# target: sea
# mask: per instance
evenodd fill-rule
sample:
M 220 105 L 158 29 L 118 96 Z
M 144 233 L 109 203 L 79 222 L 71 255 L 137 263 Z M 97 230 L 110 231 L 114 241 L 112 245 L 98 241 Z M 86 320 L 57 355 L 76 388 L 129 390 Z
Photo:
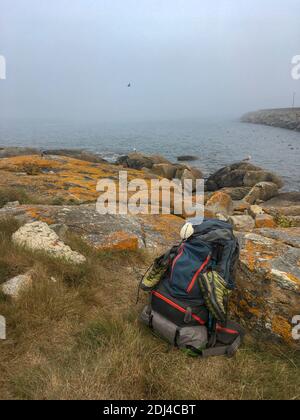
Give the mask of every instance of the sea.
M 284 191 L 300 191 L 300 133 L 288 130 L 260 125 L 247 124 L 236 120 L 201 120 L 134 122 L 120 123 L 77 122 L 49 121 L 41 120 L 0 120 L 0 147 L 15 146 L 35 147 L 43 149 L 83 149 L 96 153 L 112 162 L 119 156 L 135 151 L 151 154 L 160 154 L 174 162 L 182 155 L 192 155 L 198 158 L 190 164 L 201 169 L 207 177 L 217 170 L 226 165 L 251 157 L 251 162 L 268 170 L 273 171 L 282 177 L 285 183 Z

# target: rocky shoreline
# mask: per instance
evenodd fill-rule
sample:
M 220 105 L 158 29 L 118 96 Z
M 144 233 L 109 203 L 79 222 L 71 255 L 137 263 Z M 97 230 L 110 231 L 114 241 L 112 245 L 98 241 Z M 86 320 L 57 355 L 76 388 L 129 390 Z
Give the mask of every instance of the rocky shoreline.
M 300 131 L 300 108 L 288 108 L 284 109 L 278 109 L 262 110 L 245 114 L 241 119 L 242 122 L 249 123 L 266 125 L 275 127 L 297 131 Z
M 94 206 L 98 196 L 96 189 L 97 181 L 102 178 L 117 180 L 119 171 L 127 170 L 128 179 L 141 178 L 148 183 L 152 178 L 183 179 L 190 178 L 194 180 L 202 178 L 201 170 L 182 162 L 173 164 L 161 156 L 149 156 L 139 153 L 133 153 L 122 157 L 113 165 L 93 155 L 80 151 L 60 151 L 44 152 L 10 148 L 0 152 L 0 219 L 15 218 L 22 227 L 14 236 L 14 240 L 32 249 L 49 253 L 54 258 L 58 255 L 73 258 L 80 263 L 85 262 L 84 249 L 78 254 L 64 244 L 67 232 L 78 235 L 85 243 L 101 252 L 112 251 L 135 251 L 142 248 L 150 252 L 159 253 L 180 239 L 179 232 L 184 220 L 174 214 L 156 215 L 99 215 Z M 247 328 L 263 337 L 282 340 L 292 346 L 298 345 L 292 339 L 292 318 L 300 313 L 300 192 L 280 193 L 283 183 L 277 175 L 247 162 L 240 162 L 221 169 L 206 180 L 205 203 L 205 216 L 225 220 L 232 224 L 240 241 L 241 253 L 238 275 L 238 289 L 232 297 L 231 311 Z M 14 279 L 9 285 L 0 278 L 3 293 L 20 284 Z M 24 280 L 21 276 L 20 286 Z

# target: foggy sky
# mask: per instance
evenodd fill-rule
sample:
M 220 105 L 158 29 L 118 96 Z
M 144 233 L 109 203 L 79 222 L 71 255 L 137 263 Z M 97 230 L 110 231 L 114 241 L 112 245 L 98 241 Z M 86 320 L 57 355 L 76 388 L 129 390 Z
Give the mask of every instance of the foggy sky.
M 300 81 L 294 81 L 291 77 L 291 58 L 300 53 L 300 0 L 67 0 L 0 0 L 0 54 L 7 58 L 7 80 L 0 82 L 0 117 L 23 118 L 74 119 L 104 121 L 123 121 L 211 117 L 218 116 L 238 117 L 246 111 L 263 108 L 291 106 L 293 90 L 297 92 L 300 107 Z M 130 81 L 133 87 L 126 88 Z

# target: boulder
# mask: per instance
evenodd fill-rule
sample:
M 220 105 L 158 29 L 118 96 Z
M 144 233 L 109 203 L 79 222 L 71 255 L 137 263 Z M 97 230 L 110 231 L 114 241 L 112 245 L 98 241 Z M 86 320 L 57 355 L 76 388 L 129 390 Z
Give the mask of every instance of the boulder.
M 17 299 L 22 291 L 28 287 L 32 284 L 32 277 L 30 271 L 29 273 L 22 275 L 17 276 L 7 281 L 1 285 L 1 289 L 3 294 L 7 296 L 9 296 L 14 299 Z
M 248 211 L 249 215 L 251 215 L 254 219 L 259 215 L 263 215 L 264 213 L 263 209 L 261 209 L 263 208 L 257 205 L 251 205 Z
M 76 251 L 72 251 L 70 247 L 66 245 L 61 241 L 56 233 L 44 222 L 34 222 L 32 223 L 28 223 L 21 227 L 18 231 L 14 233 L 12 239 L 14 243 L 20 246 L 23 246 L 31 250 L 36 251 L 44 252 L 56 258 L 62 258 L 73 264 L 80 264 L 85 262 L 86 258 Z
M 165 178 L 171 180 L 175 178 L 176 174 L 177 168 L 175 165 L 168 163 L 164 163 L 160 164 L 154 164 L 151 170 L 153 173 L 163 178 Z
M 255 222 L 253 218 L 251 216 L 247 215 L 239 215 L 235 216 L 231 216 L 229 219 L 229 223 L 233 225 L 234 230 L 239 231 L 249 231 L 253 230 L 255 226 Z
M 175 178 L 178 179 L 182 179 L 183 174 L 185 170 L 189 170 L 189 167 L 185 165 L 176 165 L 176 171 Z
M 233 201 L 234 210 L 234 214 L 243 214 L 249 212 L 250 206 L 250 204 L 242 200 L 238 201 Z
M 53 155 L 60 156 L 64 156 L 76 159 L 83 161 L 94 163 L 107 163 L 107 161 L 98 155 L 81 149 L 55 149 L 51 150 L 46 150 L 42 152 L 44 156 Z
M 189 168 L 189 169 L 191 173 L 194 178 L 194 179 L 198 179 L 199 180 L 204 178 L 203 172 L 198 168 L 192 167 Z
M 270 228 L 264 229 L 265 228 L 255 230 L 255 234 L 256 233 L 261 236 L 272 239 L 275 241 L 288 245 L 295 248 L 300 248 L 300 228 L 294 227 L 296 228 L 281 228 L 277 227 L 276 229 L 268 229 Z
M 150 156 L 140 153 L 135 152 L 126 156 L 122 156 L 118 159 L 116 163 L 125 167 L 133 169 L 140 169 L 145 168 L 152 169 L 153 165 L 158 164 L 170 164 L 170 162 L 166 159 L 161 156 L 157 155 L 154 155 Z
M 187 162 L 190 161 L 196 161 L 200 158 L 199 157 L 191 155 L 181 155 L 183 156 L 178 156 L 177 159 L 179 161 Z
M 284 193 L 281 193 L 267 201 L 263 204 L 263 208 L 267 211 L 271 209 L 277 210 L 281 214 L 285 216 L 290 216 L 295 217 L 300 216 L 300 192 L 288 192 Z
M 278 189 L 282 188 L 284 184 L 283 183 L 283 182 L 277 175 L 267 171 L 261 170 L 259 171 L 247 171 L 245 174 L 243 182 L 246 187 L 251 187 L 259 183 L 272 183 L 276 185 Z
M 244 199 L 246 195 L 250 192 L 251 188 L 252 187 L 226 187 L 228 188 L 223 188 L 219 191 L 221 191 L 231 196 L 232 200 L 239 201 Z
M 271 182 L 276 184 L 280 189 L 283 185 L 282 180 L 276 175 L 270 172 L 266 171 L 259 167 L 255 166 L 248 162 L 240 162 L 228 166 L 221 169 L 209 177 L 206 183 L 206 189 L 209 191 L 215 191 L 225 187 L 251 187 L 255 185 L 260 182 Z
M 216 192 L 216 193 L 212 195 L 209 199 L 206 204 L 206 210 L 211 212 L 216 215 L 217 214 L 221 214 L 224 216 L 228 216 L 232 214 L 233 212 L 233 202 L 230 196 L 222 192 Z
M 60 240 L 64 241 L 66 238 L 67 233 L 69 229 L 67 225 L 63 224 L 54 224 L 49 226 L 58 236 L 60 239 Z
M 300 229 L 289 228 L 280 230 L 262 229 L 254 233 L 238 233 L 241 251 L 240 258 L 240 266 L 237 272 L 237 287 L 232 297 L 232 310 L 238 318 L 249 330 L 257 332 L 260 338 L 265 337 L 282 340 L 291 345 L 298 345 L 292 338 L 292 320 L 294 316 L 300 314 L 300 247 Z M 274 234 L 275 239 L 269 238 Z M 293 243 L 299 246 L 294 248 Z M 270 236 L 265 237 L 265 233 Z
M 111 214 L 102 215 L 97 212 L 95 204 L 72 206 L 23 205 L 18 208 L 0 209 L 0 218 L 15 217 L 26 223 L 30 223 L 37 221 L 51 220 L 51 225 L 56 225 L 56 228 L 62 227 L 78 235 L 90 245 L 98 249 L 126 249 L 130 250 L 138 248 L 154 248 L 165 249 L 171 246 L 176 242 L 180 240 L 179 232 L 184 222 L 182 218 L 172 215 L 109 215 Z M 57 240 L 59 240 L 56 233 L 49 228 L 51 233 L 55 235 Z
M 255 227 L 258 228 L 274 228 L 276 227 L 276 223 L 274 219 L 271 215 L 265 214 L 258 214 L 255 219 Z
M 250 204 L 254 204 L 258 201 L 266 201 L 270 199 L 278 194 L 278 187 L 276 184 L 269 182 L 260 182 L 254 186 L 244 200 Z

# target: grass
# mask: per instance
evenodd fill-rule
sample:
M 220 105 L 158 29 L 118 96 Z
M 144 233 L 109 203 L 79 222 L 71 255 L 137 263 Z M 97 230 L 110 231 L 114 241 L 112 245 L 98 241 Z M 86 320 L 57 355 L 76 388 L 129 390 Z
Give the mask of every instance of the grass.
M 0 399 L 214 399 L 300 399 L 300 356 L 287 349 L 269 344 L 258 343 L 249 338 L 235 359 L 219 358 L 204 360 L 190 358 L 152 335 L 150 331 L 139 323 L 138 316 L 147 299 L 144 295 L 140 304 L 135 305 L 136 289 L 139 278 L 150 258 L 146 253 L 140 252 L 97 252 L 75 236 L 69 235 L 67 241 L 73 249 L 80 250 L 88 259 L 83 266 L 78 267 L 15 247 L 11 242 L 11 235 L 19 226 L 14 220 L 0 221 L 0 281 L 31 269 L 34 277 L 33 286 L 22 293 L 18 301 L 12 301 L 0 294 L 0 314 L 7 318 L 8 339 L 0 342 Z
M 21 204 L 51 204 L 55 205 L 58 201 L 62 205 L 60 198 L 48 199 L 37 194 L 29 193 L 22 188 L 10 187 L 0 187 L 0 208 L 4 206 L 8 203 L 17 201 Z

